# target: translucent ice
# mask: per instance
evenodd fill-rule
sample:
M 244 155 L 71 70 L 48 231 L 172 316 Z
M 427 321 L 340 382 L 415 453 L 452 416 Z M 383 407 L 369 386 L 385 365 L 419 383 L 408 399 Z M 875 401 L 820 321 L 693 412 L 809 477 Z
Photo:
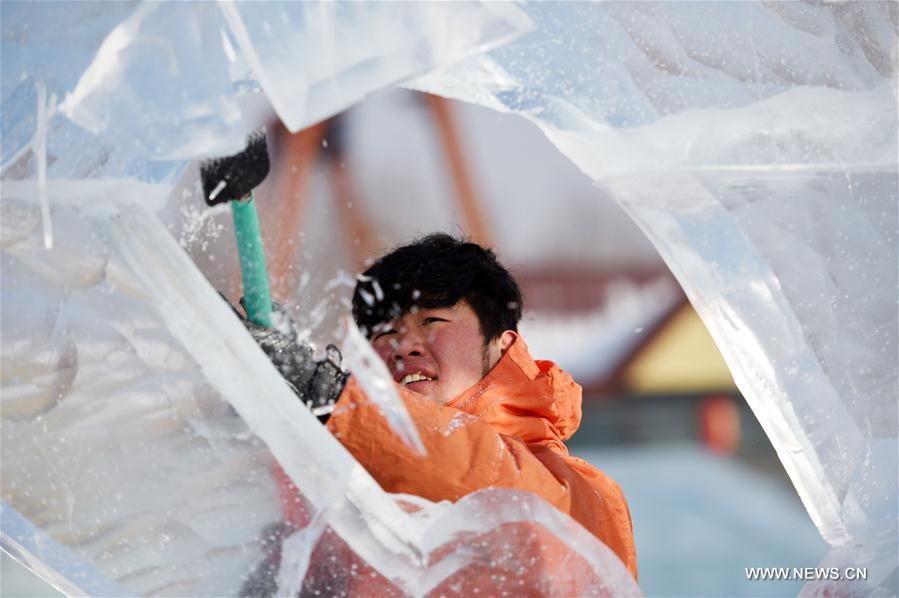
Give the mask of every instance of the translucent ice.
M 278 517 L 278 498 L 269 472 L 271 459 L 264 446 L 204 379 L 196 363 L 179 346 L 147 303 L 147 296 L 119 258 L 114 257 L 78 208 L 61 206 L 72 190 L 70 185 L 49 188 L 58 234 L 52 251 L 43 250 L 38 206 L 16 199 L 15 185 L 4 185 L 2 255 L 3 264 L 2 425 L 3 500 L 36 525 L 45 534 L 36 538 L 22 529 L 8 530 L 9 517 L 3 516 L 4 535 L 23 547 L 37 547 L 31 557 L 49 561 L 54 552 L 47 535 L 76 554 L 78 559 L 137 594 L 165 593 L 219 595 L 238 585 L 253 559 L 261 525 Z M 83 586 L 83 567 L 55 568 L 70 580 L 59 585 L 95 593 L 98 586 Z
M 231 154 L 240 148 L 247 132 L 268 121 L 273 108 L 290 130 L 299 130 L 336 113 L 373 92 L 507 41 L 527 30 L 530 20 L 515 6 L 476 2 L 453 7 L 439 3 L 364 3 L 356 4 L 273 2 L 265 3 L 159 2 L 117 3 L 106 8 L 89 3 L 46 2 L 3 5 L 3 167 L 8 177 L 25 178 L 32 166 L 22 161 L 36 130 L 33 100 L 40 85 L 60 99 L 62 115 L 50 122 L 50 151 L 57 163 L 50 174 L 58 178 L 117 176 L 172 184 L 184 166 L 183 159 Z
M 53 119 L 38 118 L 37 135 L 4 118 L 16 146 L 4 155 L 3 218 L 3 499 L 26 523 L 4 516 L 3 543 L 64 589 L 100 593 L 177 594 L 230 594 L 264 580 L 273 526 L 290 509 L 301 528 L 284 540 L 297 551 L 284 560 L 283 589 L 340 581 L 326 556 L 336 546 L 352 564 L 341 583 L 360 584 L 375 576 L 393 591 L 419 595 L 443 586 L 522 589 L 521 571 L 542 561 L 544 547 L 553 543 L 555 560 L 535 569 L 524 587 L 545 588 L 560 583 L 580 593 L 639 593 L 631 577 L 612 553 L 574 523 L 536 498 L 494 491 L 476 494 L 456 506 L 388 496 L 295 399 L 234 317 L 153 215 L 169 188 L 141 185 L 134 180 L 171 182 L 185 156 L 221 150 L 242 136 L 248 117 L 238 118 L 234 94 L 253 89 L 256 75 L 277 104 L 309 90 L 266 74 L 280 67 L 278 55 L 257 36 L 270 23 L 288 24 L 300 5 L 247 14 L 243 6 L 222 5 L 229 30 L 220 29 L 215 5 L 141 3 L 94 20 L 72 60 L 89 56 L 77 81 L 26 67 L 15 91 L 23 95 L 52 80 L 51 92 L 66 99 Z M 457 12 L 421 5 L 412 16 L 391 24 L 395 6 L 340 7 L 335 27 L 359 33 L 358 23 L 389 25 L 398 44 L 379 69 L 356 69 L 382 41 L 383 27 L 349 55 L 347 85 L 326 68 L 322 105 L 300 103 L 300 119 L 319 118 L 370 91 L 509 38 L 528 24 L 515 7 L 469 5 Z M 71 15 L 62 5 L 31 5 L 17 13 L 21 36 L 3 34 L 17 58 L 45 49 L 40 42 L 44 18 L 55 15 L 54 27 Z M 53 251 L 42 250 L 35 200 L 44 192 L 57 231 Z M 543 541 L 511 552 L 506 530 Z M 429 23 L 410 46 L 403 46 L 401 28 Z M 4 115 L 29 113 L 22 102 L 4 94 Z M 445 29 L 447 22 L 456 23 L 461 34 L 442 38 L 427 33 Z M 47 157 L 49 182 L 31 162 Z M 307 9 L 326 16 L 333 6 Z M 39 176 L 38 184 L 9 182 Z M 256 69 L 248 76 L 242 58 Z M 285 487 L 280 471 L 296 486 Z M 304 63 L 320 69 L 318 59 Z
M 489 2 L 458 3 L 367 3 L 363 4 L 283 2 L 270 4 L 264 11 L 253 3 L 224 3 L 220 5 L 237 42 L 281 120 L 292 132 L 317 122 L 362 100 L 366 95 L 437 67 L 497 46 L 527 30 L 531 22 L 515 5 Z
M 75 87 L 66 96 L 60 108 L 71 120 L 99 137 L 116 140 L 118 150 L 130 155 L 156 160 L 172 160 L 225 153 L 223 149 L 240 149 L 244 139 L 240 107 L 230 77 L 223 17 L 216 3 L 181 3 L 147 2 L 141 4 L 109 33 Z M 177 93 L 157 93 L 159 89 L 177 90 Z M 121 118 L 128 113 L 132 118 Z
M 425 454 L 426 450 L 413 423 L 399 398 L 396 385 L 386 366 L 351 319 L 344 320 L 345 336 L 343 345 L 344 366 L 353 373 L 368 397 L 377 404 L 384 416 L 409 447 L 421 454 Z
M 862 592 L 896 583 L 896 512 L 877 505 L 896 502 L 897 397 L 897 171 L 896 34 L 899 17 L 893 3 L 810 4 L 721 3 L 527 4 L 536 33 L 486 55 L 417 80 L 412 86 L 520 114 L 536 122 L 561 151 L 615 198 L 645 231 L 679 281 L 717 343 L 738 384 L 768 434 L 810 514 L 843 563 L 849 554 L 870 565 L 869 580 L 851 591 Z
M 282 519 L 286 509 L 300 512 L 286 540 L 281 580 L 322 590 L 324 583 L 369 588 L 374 577 L 385 591 L 419 596 L 453 587 L 502 591 L 568 588 L 579 594 L 634 595 L 640 592 L 617 556 L 574 521 L 533 495 L 494 488 L 473 494 L 454 505 L 386 494 L 297 399 L 228 307 L 214 291 L 140 197 L 154 190 L 89 184 L 92 202 L 81 202 L 73 182 L 48 187 L 60 233 L 53 251 L 42 250 L 38 208 L 31 198 L 34 186 L 23 183 L 3 186 L 3 252 L 3 501 L 35 525 L 15 525 L 12 518 L 3 519 L 3 538 L 15 554 L 66 588 L 106 587 L 94 572 L 136 594 L 223 595 L 264 582 L 274 524 Z M 298 489 L 287 490 L 274 469 L 276 462 Z M 342 555 L 338 571 L 329 563 L 334 550 Z M 67 567 L 37 565 L 62 560 Z M 540 563 L 527 578 L 519 573 Z
M 807 592 L 881 592 L 896 580 L 897 212 L 896 3 L 543 3 L 511 5 L 261 3 L 7 3 L 2 3 L 3 500 L 79 559 L 136 593 L 233 593 L 266 557 L 259 530 L 281 517 L 283 494 L 270 470 L 273 456 L 303 495 L 293 497 L 328 523 L 306 564 L 305 584 L 326 591 L 328 555 L 351 553 L 358 570 L 398 592 L 468 591 L 470 579 L 489 589 L 512 592 L 528 550 L 511 551 L 502 538 L 536 533 L 571 559 L 548 564 L 532 589 L 556 578 L 575 593 L 635 593 L 631 578 L 597 541 L 537 499 L 491 490 L 451 505 L 418 503 L 386 495 L 296 401 L 243 330 L 149 211 L 167 191 L 135 182 L 173 183 L 189 158 L 225 153 L 273 109 L 293 130 L 309 125 L 386 86 L 466 56 L 490 50 L 417 80 L 414 87 L 520 114 L 536 123 L 567 156 L 620 203 L 653 241 L 709 329 L 822 534 L 834 548 L 824 564 L 869 566 L 867 585 L 808 587 Z M 43 179 L 45 167 L 54 244 L 45 251 L 36 185 L 14 186 L 9 181 Z M 486 577 L 468 569 L 474 545 L 490 557 Z M 38 115 L 40 93 L 62 102 L 55 114 Z M 499 47 L 530 26 L 533 32 Z

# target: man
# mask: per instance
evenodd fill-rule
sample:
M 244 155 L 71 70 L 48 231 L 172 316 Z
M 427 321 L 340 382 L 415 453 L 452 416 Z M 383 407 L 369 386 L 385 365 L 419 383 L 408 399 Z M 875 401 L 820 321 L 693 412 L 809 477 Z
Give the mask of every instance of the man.
M 352 378 L 342 374 L 334 358 L 320 363 L 310 362 L 310 351 L 272 349 L 272 338 L 256 338 L 305 402 L 318 414 L 331 411 L 326 426 L 388 492 L 414 494 L 433 501 L 452 500 L 491 486 L 531 491 L 578 521 L 613 550 L 636 578 L 636 563 L 630 516 L 621 491 L 612 480 L 585 462 L 570 456 L 564 442 L 577 430 L 581 415 L 581 387 L 551 361 L 534 361 L 517 329 L 522 311 L 522 299 L 517 284 L 491 251 L 445 234 L 432 234 L 383 256 L 359 277 L 353 298 L 354 318 L 390 371 L 428 452 L 424 457 L 407 448 Z

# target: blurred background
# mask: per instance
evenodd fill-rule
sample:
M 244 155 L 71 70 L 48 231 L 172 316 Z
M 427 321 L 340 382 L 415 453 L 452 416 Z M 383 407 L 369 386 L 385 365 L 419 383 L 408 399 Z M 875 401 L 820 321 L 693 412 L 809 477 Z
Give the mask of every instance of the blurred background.
M 641 587 L 648 596 L 796 595 L 803 582 L 747 581 L 744 567 L 814 567 L 827 551 L 761 428 L 735 386 L 721 355 L 663 262 L 635 224 L 532 125 L 519 117 L 399 88 L 372 97 L 343 114 L 293 135 L 275 121 L 268 127 L 272 172 L 256 196 L 275 300 L 282 302 L 315 342 L 332 342 L 339 337 L 338 317 L 347 314 L 355 274 L 392 247 L 433 231 L 446 231 L 494 248 L 522 286 L 525 317 L 520 329 L 535 358 L 557 361 L 584 387 L 583 423 L 569 443 L 572 453 L 593 463 L 620 483 L 633 514 Z M 240 280 L 228 208 L 208 209 L 201 200 L 196 165 L 185 172 L 165 208 L 164 220 L 213 285 L 234 303 L 240 296 Z M 4 556 L 2 595 L 45 595 L 49 589 L 36 586 Z

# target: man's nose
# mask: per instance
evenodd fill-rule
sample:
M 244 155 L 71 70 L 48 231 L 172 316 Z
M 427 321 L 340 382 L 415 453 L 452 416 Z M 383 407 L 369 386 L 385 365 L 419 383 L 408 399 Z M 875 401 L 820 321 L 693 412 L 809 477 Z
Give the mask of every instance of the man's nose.
M 423 337 L 417 329 L 409 328 L 400 332 L 397 337 L 397 344 L 393 352 L 394 359 L 399 361 L 411 356 L 421 356 L 424 351 Z

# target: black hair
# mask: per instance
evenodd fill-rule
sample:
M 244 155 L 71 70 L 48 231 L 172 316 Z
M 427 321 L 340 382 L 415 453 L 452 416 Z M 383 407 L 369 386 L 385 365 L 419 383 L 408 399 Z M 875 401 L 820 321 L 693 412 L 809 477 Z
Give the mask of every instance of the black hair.
M 366 336 L 371 337 L 376 328 L 406 314 L 413 308 L 439 308 L 451 306 L 464 299 L 477 315 L 485 343 L 497 338 L 506 330 L 516 331 L 522 312 L 522 298 L 518 285 L 508 270 L 499 263 L 494 252 L 470 241 L 455 238 L 445 233 L 434 233 L 393 250 L 379 259 L 358 277 L 352 300 L 353 317 Z

